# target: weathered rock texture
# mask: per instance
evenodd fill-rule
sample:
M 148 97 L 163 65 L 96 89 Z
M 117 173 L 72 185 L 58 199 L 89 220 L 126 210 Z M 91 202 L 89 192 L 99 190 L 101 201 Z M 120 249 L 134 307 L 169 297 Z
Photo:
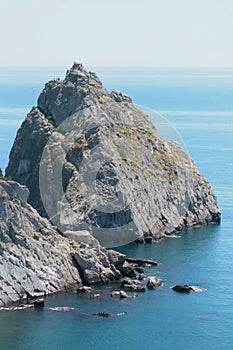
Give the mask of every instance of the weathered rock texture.
M 0 180 L 0 305 L 17 301 L 22 298 L 30 296 L 34 296 L 53 293 L 77 286 L 107 283 L 121 278 L 120 268 L 126 263 L 126 255 L 111 250 L 107 250 L 99 246 L 92 247 L 84 243 L 78 244 L 68 238 L 64 237 L 53 228 L 48 220 L 42 217 L 27 203 L 27 199 L 29 192 L 27 188 L 13 181 Z
M 82 244 L 80 248 L 73 256 L 79 268 L 80 274 L 85 285 L 97 284 L 106 283 L 110 281 L 118 280 L 121 276 L 120 272 L 116 269 L 115 265 L 111 263 L 111 259 L 109 259 L 107 250 L 101 250 L 98 248 L 90 248 L 87 244 Z
M 30 191 L 29 202 L 38 210 L 41 215 L 55 218 L 55 223 L 62 232 L 69 231 L 87 230 L 108 247 L 115 244 L 116 230 L 119 237 L 119 242 L 125 243 L 125 236 L 121 237 L 123 227 L 125 228 L 124 235 L 128 228 L 129 241 L 141 237 L 156 239 L 173 234 L 183 229 L 205 224 L 220 222 L 220 214 L 212 188 L 186 153 L 175 142 L 167 142 L 162 139 L 146 115 L 132 104 L 131 98 L 117 91 L 108 93 L 97 76 L 93 73 L 73 68 L 67 72 L 64 81 L 56 80 L 47 83 L 38 100 L 38 106 L 33 108 L 18 131 L 11 153 L 6 175 L 27 186 Z M 59 162 L 53 168 L 54 159 L 63 161 L 62 184 L 65 193 L 60 195 L 54 179 L 54 186 L 48 186 L 46 211 L 41 200 L 39 185 L 39 167 L 44 147 L 53 133 L 53 146 L 42 159 L 47 164 L 51 177 L 55 179 Z M 107 206 L 111 203 L 116 203 L 114 212 L 100 209 L 103 203 Z M 106 227 L 111 237 L 111 229 L 115 238 L 107 237 L 103 231 Z M 53 207 L 55 201 L 57 206 L 48 213 L 47 207 Z M 72 211 L 66 211 L 67 201 Z M 98 169 L 95 175 L 93 163 Z M 119 205 L 119 197 L 124 206 Z M 65 152 L 65 159 L 60 155 Z M 87 181 L 88 174 L 92 181 Z M 64 120 L 68 123 L 63 127 Z
M 148 280 L 147 285 L 146 285 L 148 289 L 152 289 L 150 290 L 156 289 L 162 285 L 162 283 L 161 279 L 158 278 L 154 276 L 152 276 L 148 278 Z
M 12 181 L 6 181 L 0 180 L 0 305 L 16 301 L 23 297 L 30 295 L 43 294 L 48 294 L 62 290 L 73 285 L 78 285 L 82 282 L 78 271 L 73 262 L 71 253 L 75 249 L 68 239 L 64 238 L 53 229 L 47 219 L 42 218 L 27 202 L 29 191 L 24 187 Z

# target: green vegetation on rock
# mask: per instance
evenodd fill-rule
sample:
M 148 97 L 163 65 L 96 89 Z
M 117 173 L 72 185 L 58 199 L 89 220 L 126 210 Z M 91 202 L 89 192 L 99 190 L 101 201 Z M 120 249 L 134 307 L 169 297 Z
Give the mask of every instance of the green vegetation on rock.
M 56 124 L 52 116 L 51 115 L 47 115 L 49 116 L 46 116 L 46 118 L 53 127 L 56 128 Z
M 123 147 L 118 147 L 117 150 L 120 156 L 123 161 L 127 162 L 127 158 L 125 150 Z

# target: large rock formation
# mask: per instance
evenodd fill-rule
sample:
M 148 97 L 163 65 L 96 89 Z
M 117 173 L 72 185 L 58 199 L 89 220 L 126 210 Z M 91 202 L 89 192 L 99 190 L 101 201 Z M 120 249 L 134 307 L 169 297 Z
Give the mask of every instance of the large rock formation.
M 86 244 L 77 244 L 73 241 L 64 237 L 55 230 L 47 219 L 43 218 L 27 203 L 27 199 L 29 192 L 25 187 L 13 181 L 0 180 L 0 305 L 18 301 L 22 298 L 30 297 L 62 291 L 65 289 L 85 284 L 107 283 L 107 282 L 120 279 L 121 273 L 117 269 L 125 263 L 126 256 L 114 251 L 108 251 L 100 246 L 93 248 Z
M 48 220 L 43 218 L 27 203 L 27 199 L 29 192 L 26 188 L 12 181 L 8 181 L 0 180 L 0 305 L 7 303 L 16 301 L 25 296 L 32 295 L 36 295 L 37 293 L 46 294 L 55 292 L 67 287 L 81 283 L 81 279 L 78 271 L 73 262 L 71 254 L 73 247 L 68 240 L 57 233 L 51 226 Z
M 80 230 L 87 230 L 105 246 L 114 246 L 126 243 L 142 237 L 156 239 L 173 234 L 183 229 L 205 224 L 220 222 L 220 214 L 212 188 L 186 153 L 175 142 L 167 142 L 162 139 L 146 115 L 132 104 L 131 98 L 117 91 L 108 93 L 96 75 L 75 65 L 68 71 L 64 80 L 55 80 L 47 83 L 38 100 L 38 106 L 33 108 L 18 131 L 11 153 L 6 175 L 27 186 L 30 191 L 29 202 L 38 210 L 41 215 L 46 216 L 64 233 L 74 234 Z

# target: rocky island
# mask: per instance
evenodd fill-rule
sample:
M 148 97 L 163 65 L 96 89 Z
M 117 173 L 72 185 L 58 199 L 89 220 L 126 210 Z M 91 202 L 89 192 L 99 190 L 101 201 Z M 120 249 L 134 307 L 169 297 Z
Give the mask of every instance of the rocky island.
M 133 242 L 152 242 L 192 227 L 220 222 L 220 213 L 212 187 L 198 170 L 193 161 L 177 143 L 163 140 L 147 116 L 133 104 L 130 97 L 117 91 L 108 92 L 103 86 L 96 74 L 85 70 L 81 65 L 75 64 L 67 72 L 64 80 L 59 79 L 48 82 L 38 99 L 38 105 L 31 110 L 19 129 L 11 153 L 6 175 L 13 180 L 0 180 L 0 242 L 1 246 L 0 261 L 0 277 L 1 281 L 0 304 L 8 303 L 29 295 L 46 294 L 56 292 L 75 285 L 79 286 L 118 280 L 124 277 L 122 285 L 127 278 L 137 278 L 141 272 L 139 264 L 112 250 L 105 249 Z

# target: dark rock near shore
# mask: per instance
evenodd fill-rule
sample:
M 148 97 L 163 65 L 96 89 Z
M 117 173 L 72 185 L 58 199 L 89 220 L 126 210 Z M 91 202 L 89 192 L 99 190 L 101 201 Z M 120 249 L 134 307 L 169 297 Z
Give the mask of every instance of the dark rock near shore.
M 73 253 L 73 257 L 75 261 L 81 277 L 83 284 L 88 285 L 106 283 L 110 281 L 118 280 L 121 276 L 120 272 L 116 268 L 111 262 L 108 257 L 107 249 L 101 248 L 91 248 L 87 245 L 83 244 L 77 252 Z M 110 254 L 113 256 L 113 253 Z
M 144 274 L 144 269 L 141 267 L 137 266 L 136 268 L 135 266 L 135 271 L 136 271 L 138 275 L 140 275 Z
M 92 299 L 99 299 L 97 300 L 101 299 L 101 295 L 98 293 L 94 294 L 93 294 L 89 297 Z
M 44 299 L 40 298 L 42 299 L 39 299 L 35 300 L 33 304 L 34 306 L 34 308 L 44 308 L 45 304 Z
M 136 277 L 138 273 L 137 272 L 137 267 L 135 267 L 135 265 L 130 264 L 126 261 L 123 265 L 124 266 L 119 267 L 118 265 L 118 270 L 120 271 L 122 276 L 127 277 L 134 278 Z
M 91 293 L 92 289 L 91 287 L 87 286 L 82 286 L 78 288 L 77 289 L 77 293 Z
M 118 267 L 123 266 L 124 263 L 127 259 L 126 255 L 113 250 L 106 250 L 106 253 L 111 264 L 112 264 L 118 268 Z
M 147 237 L 144 238 L 145 243 L 151 244 L 153 241 L 153 237 L 151 236 Z
M 133 264 L 137 264 L 139 266 L 154 266 L 158 265 L 158 263 L 150 259 L 143 259 L 135 258 L 137 259 L 129 258 L 127 256 L 126 261 L 129 263 Z
M 194 290 L 191 286 L 185 285 L 177 285 L 171 288 L 173 289 L 173 290 L 180 293 L 188 294 L 192 291 L 194 291 Z
M 146 283 L 147 288 L 153 290 L 153 289 L 157 289 L 158 287 L 162 286 L 162 282 L 161 279 L 158 278 L 154 276 L 150 277 L 148 279 L 147 285 Z
M 120 291 L 119 294 L 120 299 L 124 299 L 129 297 L 127 293 L 124 291 Z
M 142 283 L 138 280 L 137 279 L 133 279 L 125 277 L 121 281 L 121 286 L 125 291 L 138 292 L 145 292 L 146 289 L 145 288 Z
M 106 318 L 112 317 L 113 316 L 109 313 L 104 312 L 100 312 L 96 314 L 93 314 L 93 316 L 105 317 Z

